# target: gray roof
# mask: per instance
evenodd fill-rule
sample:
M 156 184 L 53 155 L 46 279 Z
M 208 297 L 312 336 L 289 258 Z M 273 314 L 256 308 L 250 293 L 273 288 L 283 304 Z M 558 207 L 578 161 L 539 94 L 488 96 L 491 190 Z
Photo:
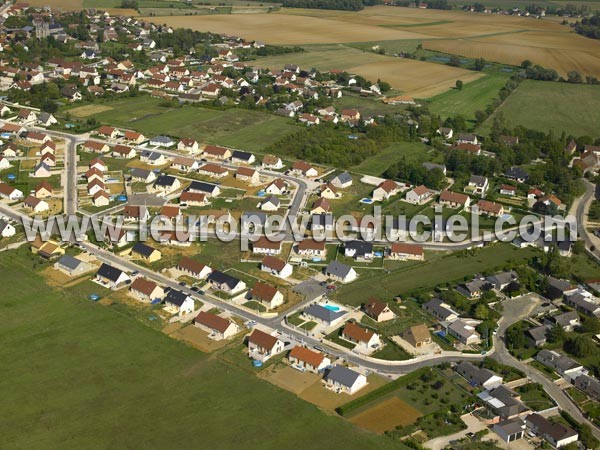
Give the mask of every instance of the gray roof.
M 153 142 L 165 143 L 165 144 L 174 142 L 170 137 L 161 135 L 159 135 L 154 137 L 150 140 Z
M 439 169 L 443 171 L 447 170 L 445 165 L 428 162 L 424 162 L 422 165 L 424 168 L 428 170 Z
M 151 161 L 155 161 L 160 159 L 162 155 L 161 153 L 152 151 L 151 151 L 146 150 L 142 152 L 140 156 L 143 158 L 145 158 Z
M 234 150 L 232 154 L 232 159 L 236 159 L 244 161 L 250 161 L 253 155 L 252 153 L 242 151 L 238 150 Z
M 208 193 L 212 194 L 214 191 L 218 186 L 217 184 L 209 183 L 201 181 L 193 181 L 188 188 L 187 191 L 197 192 Z
M 174 177 L 170 175 L 162 175 L 157 178 L 155 182 L 155 186 L 161 186 L 170 187 L 174 185 L 177 179 Z
M 484 186 L 487 180 L 488 179 L 484 176 L 475 175 L 471 175 L 469 182 L 481 187 Z
M 149 257 L 155 250 L 155 249 L 147 245 L 142 242 L 138 242 L 133 246 L 132 251 L 133 252 L 141 255 L 145 257 Z
M 70 255 L 66 254 L 65 254 L 58 260 L 58 264 L 67 268 L 71 270 L 74 270 L 78 268 L 83 262 L 80 260 Z M 0 229 L 2 228 L 0 223 Z
M 103 263 L 97 271 L 97 275 L 110 280 L 116 282 L 119 278 L 124 272 L 123 271 L 108 264 Z
M 349 387 L 353 386 L 356 381 L 361 375 L 361 374 L 350 369 L 344 366 L 339 365 L 335 365 L 329 372 L 325 378 L 329 381 L 336 382 L 344 386 Z
M 331 323 L 332 322 L 346 314 L 346 311 L 342 310 L 338 311 L 333 311 L 318 304 L 314 304 L 309 306 L 304 310 L 304 314 L 314 317 L 325 322 Z
M 135 178 L 139 178 L 146 179 L 150 175 L 151 171 L 146 169 L 140 168 L 134 168 L 131 172 L 131 176 Z
M 534 341 L 542 341 L 546 339 L 547 328 L 544 326 L 537 326 L 539 327 L 534 327 L 527 330 L 526 333 L 528 333 Z
M 342 172 L 344 173 L 339 174 L 335 177 L 334 177 L 332 181 L 335 180 L 337 180 L 340 184 L 344 184 L 352 181 L 352 178 L 350 174 L 346 172 Z
M 267 203 L 271 203 L 272 204 L 276 207 L 279 207 L 280 203 L 280 199 L 273 195 L 266 197 L 265 200 L 264 199 L 263 204 Z
M 247 225 L 253 224 L 263 226 L 267 224 L 268 215 L 263 212 L 243 212 L 241 216 L 241 222 L 242 226 Z
M 324 273 L 339 277 L 344 278 L 349 274 L 352 269 L 353 268 L 337 261 L 331 261 L 327 267 Z
M 179 306 L 181 306 L 188 297 L 188 295 L 181 291 L 173 289 L 171 289 L 168 293 L 164 300 L 166 302 Z
M 456 313 L 452 310 L 447 307 L 443 306 L 444 302 L 438 298 L 434 298 L 428 302 L 423 305 L 423 308 L 430 311 L 435 312 L 435 315 L 440 316 L 441 320 L 445 320 L 452 315 L 456 315 Z
M 507 284 L 514 280 L 519 279 L 517 273 L 513 271 L 507 271 L 487 277 L 486 280 L 495 285 L 500 285 Z
M 359 240 L 355 240 L 353 241 L 349 241 L 344 244 L 344 248 L 350 250 L 354 250 L 356 256 L 363 256 L 372 253 L 373 249 L 373 243 Z
M 524 422 L 520 417 L 516 417 L 511 419 L 501 422 L 495 425 L 495 428 L 499 428 L 503 430 L 509 436 L 523 431 L 524 426 Z
M 579 314 L 575 311 L 571 311 L 549 318 L 549 322 L 553 322 L 562 327 L 570 325 L 572 321 L 579 321 Z
M 0 219 L 0 233 L 7 227 L 10 225 L 9 223 L 2 219 Z

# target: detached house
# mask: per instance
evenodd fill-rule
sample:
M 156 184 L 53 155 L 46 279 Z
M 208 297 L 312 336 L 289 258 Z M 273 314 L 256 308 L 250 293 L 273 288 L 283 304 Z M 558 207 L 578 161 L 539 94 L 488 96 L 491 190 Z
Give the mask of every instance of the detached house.
M 343 392 L 351 396 L 363 388 L 368 384 L 367 378 L 363 375 L 344 366 L 339 365 L 335 365 L 328 373 L 325 377 L 326 385 L 331 389 L 337 392 Z
M 334 260 L 330 262 L 324 271 L 325 275 L 334 281 L 338 281 L 342 283 L 349 283 L 355 280 L 358 276 L 356 272 L 353 268 L 349 266 Z
M 295 161 L 292 166 L 292 172 L 296 174 L 304 176 L 309 178 L 318 176 L 318 172 L 311 165 L 304 161 Z
M 131 281 L 129 277 L 125 272 L 110 265 L 105 263 L 103 263 L 100 267 L 96 273 L 95 281 L 106 287 L 110 289 L 116 289 L 122 286 Z
M 230 295 L 235 295 L 246 289 L 246 283 L 230 275 L 217 271 L 212 271 L 207 278 L 210 285 L 213 289 L 219 290 L 224 292 Z
M 157 261 L 161 259 L 162 255 L 160 251 L 149 246 L 142 242 L 138 242 L 132 247 L 131 252 L 131 256 L 137 258 L 144 260 L 145 262 L 152 263 Z
M 387 304 L 375 298 L 370 298 L 363 308 L 366 314 L 370 317 L 377 322 L 382 322 L 394 319 L 396 316 Z
M 492 217 L 501 217 L 504 213 L 504 208 L 501 204 L 485 200 L 479 200 L 476 206 L 476 210 L 479 214 L 483 214 Z
M 236 172 L 235 177 L 240 180 L 246 182 L 250 184 L 255 184 L 259 183 L 260 179 L 259 172 L 253 169 L 246 167 L 239 167 Z
M 325 242 L 318 242 L 312 239 L 303 239 L 297 246 L 297 253 L 301 256 L 305 258 L 325 258 L 326 254 L 326 247 Z
M 199 262 L 191 258 L 187 257 L 183 257 L 179 262 L 175 268 L 180 271 L 189 276 L 193 278 L 201 279 L 205 279 L 212 271 L 212 269 L 206 265 Z
M 379 335 L 370 330 L 360 326 L 353 322 L 348 322 L 344 327 L 340 336 L 344 339 L 362 346 L 369 348 L 375 347 L 380 345 L 380 340 Z
M 250 358 L 261 361 L 265 361 L 276 355 L 284 350 L 284 343 L 277 338 L 266 333 L 258 329 L 254 329 L 252 333 L 248 338 L 248 349 Z
M 457 208 L 464 209 L 468 207 L 470 203 L 470 199 L 467 195 L 446 190 L 441 192 L 439 199 L 439 203 L 444 206 L 452 208 Z
M 47 202 L 32 195 L 29 195 L 24 201 L 23 206 L 28 209 L 35 213 L 39 213 L 44 212 L 49 210 L 49 205 Z
M 226 148 L 212 145 L 207 145 L 202 152 L 205 157 L 221 160 L 225 160 L 230 159 L 232 154 L 230 150 Z
M 164 299 L 165 309 L 172 314 L 176 314 L 180 317 L 184 315 L 192 313 L 194 310 L 194 300 L 182 291 L 171 289 L 167 295 Z
M 373 201 L 383 201 L 387 200 L 391 197 L 399 192 L 399 184 L 392 180 L 385 180 L 384 182 L 380 183 L 376 189 L 374 190 L 372 195 Z
M 406 195 L 406 201 L 413 204 L 422 204 L 430 200 L 433 196 L 433 192 L 424 185 L 420 185 L 409 191 Z
M 133 282 L 130 287 L 130 291 L 132 295 L 144 302 L 149 303 L 155 300 L 161 300 L 164 296 L 164 292 L 163 288 L 159 286 L 154 282 L 142 277 L 137 277 Z
M 278 291 L 275 287 L 262 282 L 257 282 L 252 289 L 250 293 L 251 299 L 259 302 L 269 310 L 278 307 L 284 303 L 284 298 L 282 293 Z
M 389 255 L 389 259 L 404 261 L 409 260 L 417 260 L 424 261 L 424 251 L 422 245 L 398 242 L 392 244 L 390 250 Z
M 472 175 L 469 180 L 468 184 L 465 188 L 465 193 L 472 194 L 484 197 L 487 192 L 489 185 L 488 177 L 476 175 Z
M 290 276 L 293 271 L 293 267 L 285 261 L 275 257 L 267 255 L 263 259 L 261 263 L 261 270 L 284 279 Z
M 269 239 L 265 236 L 261 236 L 258 240 L 252 243 L 252 252 L 256 254 L 275 255 L 279 254 L 281 251 L 281 241 L 273 241 Z
M 288 356 L 290 363 L 301 370 L 307 370 L 314 373 L 320 373 L 331 364 L 331 361 L 320 352 L 314 351 L 302 346 L 298 345 L 293 348 Z
M 191 154 L 196 154 L 200 152 L 199 143 L 194 139 L 188 139 L 184 138 L 179 141 L 177 145 L 178 150 L 187 152 Z
M 195 326 L 208 332 L 211 339 L 218 340 L 227 339 L 236 335 L 239 331 L 239 327 L 236 323 L 209 312 L 201 311 L 193 321 Z

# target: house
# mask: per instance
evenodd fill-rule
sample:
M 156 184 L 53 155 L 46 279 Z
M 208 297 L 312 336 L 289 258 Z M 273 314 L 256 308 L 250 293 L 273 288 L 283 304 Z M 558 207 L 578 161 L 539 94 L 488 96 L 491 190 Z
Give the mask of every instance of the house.
M 480 334 L 476 330 L 476 326 L 479 322 L 471 320 L 463 319 L 457 319 L 448 326 L 447 330 L 449 334 L 459 340 L 462 344 L 467 345 L 471 345 L 480 343 L 481 339 Z
M 499 135 L 499 142 L 507 146 L 513 146 L 519 144 L 519 140 L 518 136 Z
M 481 391 L 477 396 L 485 405 L 491 417 L 491 422 L 499 422 L 519 417 L 530 410 L 521 402 L 519 394 L 505 385 L 501 385 L 490 390 Z
M 98 153 L 104 153 L 109 152 L 110 148 L 107 143 L 90 140 L 89 140 L 84 143 L 83 148 L 86 151 Z
M 490 217 L 501 217 L 504 213 L 504 208 L 501 204 L 493 202 L 486 200 L 479 200 L 476 205 L 476 212 L 486 215 Z
M 16 233 L 16 231 L 15 227 L 3 219 L 0 219 L 0 236 L 5 238 L 14 236 Z
M 272 309 L 278 307 L 284 303 L 284 298 L 283 294 L 279 291 L 275 287 L 263 282 L 257 282 L 252 289 L 250 293 L 251 299 L 259 302 L 268 309 Z
M 242 291 L 246 288 L 246 284 L 242 281 L 230 275 L 217 271 L 212 271 L 207 278 L 210 285 L 213 289 L 219 290 L 224 292 L 230 295 L 234 295 Z
M 545 439 L 553 446 L 557 448 L 563 447 L 571 443 L 577 442 L 579 437 L 578 433 L 574 430 L 566 426 L 559 422 L 552 422 L 537 413 L 534 413 L 527 416 L 525 419 L 526 426 L 534 433 Z
M 543 349 L 535 357 L 535 359 L 542 364 L 554 370 L 569 382 L 575 379 L 580 375 L 585 373 L 583 366 L 571 358 L 554 351 Z
M 110 203 L 110 196 L 103 190 L 98 190 L 92 197 L 92 202 L 95 207 L 101 207 L 108 206 Z
M 183 215 L 178 205 L 162 205 L 160 212 L 160 216 L 166 219 L 172 223 L 178 223 L 183 219 Z
M 104 161 L 98 157 L 90 161 L 89 166 L 90 169 L 95 169 L 101 172 L 104 172 L 108 170 L 108 168 Z
M 33 212 L 38 213 L 44 212 L 49 210 L 49 205 L 47 202 L 32 195 L 30 195 L 24 199 L 23 206 L 28 209 L 29 209 Z
M 511 197 L 515 196 L 517 192 L 517 188 L 514 186 L 506 184 L 502 184 L 500 188 L 499 193 L 502 195 L 511 196 Z
M 303 310 L 302 314 L 305 319 L 314 321 L 322 324 L 328 327 L 336 325 L 342 322 L 344 316 L 346 315 L 347 311 L 339 309 L 334 311 L 334 310 L 318 304 L 311 304 Z
M 342 392 L 352 396 L 367 385 L 367 378 L 363 375 L 344 366 L 338 365 L 334 365 L 324 378 L 327 386 L 331 389 L 337 392 Z
M 418 324 L 420 325 L 411 326 L 401 334 L 402 339 L 403 339 L 415 348 L 419 348 L 432 344 L 432 339 L 428 327 L 424 324 Z
M 292 266 L 283 260 L 268 255 L 263 258 L 261 265 L 261 271 L 267 272 L 284 279 L 288 277 L 292 274 L 293 270 Z
M 506 271 L 490 276 L 486 277 L 486 281 L 492 285 L 494 289 L 501 290 L 505 289 L 509 285 L 514 282 L 518 281 L 518 274 L 514 271 Z
M 287 188 L 287 183 L 283 180 L 279 178 L 271 182 L 265 189 L 265 193 L 275 195 L 282 195 L 285 191 Z
M 514 417 L 514 418 L 502 421 L 494 424 L 492 428 L 495 433 L 499 436 L 501 440 L 507 443 L 510 443 L 523 438 L 525 432 L 526 426 L 525 422 L 519 417 Z
M 129 205 L 129 204 L 124 207 L 123 217 L 125 221 L 147 221 L 150 216 L 148 209 L 146 207 L 134 205 Z
M 279 353 L 281 353 L 284 349 L 285 344 L 276 337 L 270 335 L 258 329 L 254 329 L 252 333 L 248 338 L 248 349 L 250 358 L 261 361 L 265 361 Z
M 456 290 L 462 295 L 470 299 L 475 299 L 480 297 L 483 292 L 488 290 L 492 288 L 492 286 L 487 280 L 480 278 L 463 283 L 457 284 Z
M 255 161 L 255 155 L 251 153 L 238 150 L 234 150 L 232 153 L 231 158 L 231 162 L 237 164 L 253 164 Z
M 279 208 L 281 203 L 279 199 L 273 195 L 267 196 L 264 200 L 259 203 L 259 206 L 262 211 L 277 211 Z
M 40 147 L 40 153 L 41 155 L 50 154 L 55 155 L 56 151 L 56 143 L 51 140 L 45 140 Z
M 217 164 L 208 163 L 203 165 L 198 168 L 198 174 L 207 176 L 213 178 L 223 178 L 229 175 L 229 170 L 222 166 Z
M 112 156 L 116 158 L 131 159 L 135 157 L 137 153 L 136 152 L 133 148 L 125 145 L 119 144 L 117 144 L 112 150 Z
M 184 292 L 174 289 L 170 289 L 164 299 L 165 309 L 172 314 L 176 314 L 180 317 L 194 312 L 195 305 L 194 304 L 194 300 Z
M 459 144 L 467 143 L 468 144 L 477 145 L 479 142 L 477 136 L 473 134 L 460 133 L 457 135 L 456 142 Z
M 356 122 L 361 119 L 360 118 L 361 116 L 359 111 L 355 109 L 342 109 L 340 117 L 343 122 L 357 123 Z
M 138 145 L 144 142 L 146 139 L 144 135 L 138 132 L 132 131 L 125 131 L 123 138 L 126 141 L 132 144 Z
M 66 254 L 61 256 L 58 261 L 54 264 L 54 268 L 61 271 L 71 277 L 81 275 L 91 270 L 93 266 L 77 258 Z
M 453 129 L 451 128 L 445 127 L 441 127 L 436 130 L 436 133 L 440 135 L 445 139 L 451 139 L 453 136 Z
M 49 240 L 45 242 L 38 239 L 31 243 L 31 250 L 33 254 L 37 254 L 43 258 L 48 260 L 65 254 L 65 249 L 61 245 L 61 244 L 53 240 Z
M 240 330 L 238 325 L 234 322 L 209 312 L 201 311 L 196 317 L 193 322 L 195 326 L 208 332 L 210 338 L 217 340 L 227 339 L 236 335 Z
M 181 183 L 176 177 L 168 175 L 160 175 L 155 181 L 153 185 L 155 191 L 159 191 L 159 195 L 161 193 L 166 195 L 173 192 L 177 190 L 181 187 Z
M 295 174 L 300 175 L 310 178 L 318 176 L 318 171 L 305 161 L 297 161 L 293 163 L 291 171 Z
M 184 207 L 185 206 L 204 206 L 208 204 L 207 198 L 205 194 L 196 193 L 187 191 L 183 191 L 180 196 L 180 206 Z
M 544 345 L 547 341 L 547 334 L 548 328 L 545 326 L 539 326 L 533 327 L 525 331 L 525 336 L 528 347 L 540 347 Z
M 355 270 L 351 267 L 339 262 L 334 260 L 330 262 L 324 271 L 325 275 L 332 280 L 337 281 L 344 283 L 349 283 L 353 281 L 357 278 L 357 274 Z
M 104 182 L 94 176 L 92 180 L 88 182 L 87 187 L 88 194 L 92 196 L 101 191 L 105 191 L 106 189 Z
M 108 139 L 114 139 L 118 137 L 119 135 L 119 131 L 113 127 L 107 126 L 101 126 L 96 132 L 98 135 Z
M 342 338 L 349 341 L 363 346 L 367 348 L 372 348 L 376 347 L 380 345 L 380 340 L 379 335 L 374 332 L 370 330 L 360 326 L 354 322 L 348 322 L 344 327 L 341 334 Z
M 291 351 L 287 358 L 293 366 L 302 370 L 307 370 L 314 373 L 319 373 L 324 371 L 331 363 L 330 359 L 326 357 L 321 352 L 314 351 L 300 345 L 296 345 Z
M 131 252 L 131 256 L 137 258 L 144 260 L 145 262 L 152 263 L 160 260 L 163 254 L 158 250 L 151 247 L 142 242 L 138 242 L 132 247 Z
M 424 185 L 420 185 L 407 192 L 406 197 L 406 201 L 413 204 L 422 204 L 430 200 L 433 196 L 433 192 Z
M 457 208 L 464 209 L 468 207 L 471 201 L 470 197 L 468 195 L 462 194 L 455 192 L 445 190 L 440 193 L 440 204 L 452 208 Z
M 205 279 L 213 270 L 208 266 L 188 257 L 184 257 L 177 263 L 176 269 L 191 277 L 198 279 Z
M 151 146 L 165 148 L 169 148 L 175 145 L 175 141 L 169 137 L 167 136 L 159 135 L 152 138 L 151 138 L 149 142 Z
M 177 145 L 178 150 L 187 152 L 191 154 L 196 154 L 200 152 L 199 143 L 194 139 L 190 139 L 184 138 L 179 141 Z
M 226 148 L 212 145 L 207 145 L 203 151 L 203 155 L 210 158 L 221 160 L 225 160 L 230 159 L 232 154 L 230 150 Z
M 193 181 L 186 190 L 187 192 L 204 194 L 208 196 L 218 196 L 220 193 L 220 189 L 218 185 L 210 183 L 198 181 Z
M 26 138 L 29 142 L 40 145 L 44 144 L 46 142 L 51 141 L 51 140 L 50 136 L 44 133 L 40 133 L 30 131 L 26 133 Z
M 373 201 L 383 201 L 387 200 L 391 197 L 399 192 L 399 185 L 394 181 L 388 179 L 379 184 L 375 190 L 373 191 L 372 196 Z
M 596 379 L 588 375 L 582 374 L 575 378 L 573 382 L 575 387 L 583 392 L 596 401 L 600 400 L 600 382 Z
M 571 311 L 555 316 L 548 317 L 544 319 L 544 325 L 548 327 L 552 327 L 557 326 L 561 327 L 564 331 L 569 332 L 573 331 L 581 326 L 581 323 L 579 315 L 576 311 Z
M 569 295 L 565 295 L 564 300 L 563 300 L 565 304 L 577 310 L 577 311 L 587 315 L 596 317 L 600 317 L 600 305 L 589 296 L 582 293 L 579 291 Z
M 36 113 L 34 111 L 26 109 L 21 109 L 18 114 L 17 117 L 17 121 L 22 124 L 31 123 L 35 122 L 37 119 Z
M 519 167 L 514 166 L 504 173 L 504 177 L 505 177 L 511 180 L 517 181 L 518 183 L 522 183 L 526 182 L 529 178 L 529 176 L 527 172 L 523 169 Z
M 322 186 L 321 186 L 319 195 L 323 198 L 328 199 L 336 199 L 341 197 L 341 192 L 340 192 L 331 184 L 326 184 Z
M 494 389 L 503 384 L 503 378 L 499 376 L 490 370 L 485 368 L 480 368 L 467 361 L 461 361 L 455 366 L 455 371 L 468 381 L 472 386 L 479 387 L 488 390 Z
M 246 182 L 250 184 L 257 184 L 260 180 L 260 176 L 259 172 L 253 169 L 246 167 L 239 167 L 236 172 L 235 177 L 240 180 Z
M 445 303 L 439 299 L 435 298 L 427 302 L 422 305 L 422 309 L 423 309 L 430 314 L 440 322 L 451 322 L 457 320 L 459 314 L 453 310 L 449 305 Z
M 64 86 L 60 91 L 61 95 L 65 98 L 70 102 L 82 101 L 82 96 L 78 89 L 74 86 Z
M 110 289 L 116 289 L 131 281 L 129 276 L 125 272 L 110 265 L 105 263 L 103 263 L 100 267 L 96 273 L 95 281 L 104 286 Z
M 168 162 L 166 157 L 162 153 L 148 150 L 143 150 L 140 155 L 140 161 L 150 165 L 157 166 L 163 165 Z
M 319 258 L 323 259 L 326 255 L 326 247 L 325 242 L 319 242 L 312 239 L 303 239 L 297 246 L 297 254 L 305 258 Z
M 134 280 L 130 286 L 130 292 L 137 298 L 145 302 L 149 303 L 155 300 L 162 300 L 165 294 L 163 288 L 158 285 L 154 282 L 143 277 L 139 277 Z
M 404 261 L 409 260 L 417 260 L 421 261 L 425 260 L 423 246 L 421 245 L 398 242 L 392 244 L 390 250 L 389 255 L 389 259 Z
M 278 170 L 283 168 L 283 163 L 281 159 L 279 157 L 271 155 L 265 155 L 263 158 L 262 162 L 262 166 L 269 169 Z
M 156 180 L 157 176 L 155 172 L 150 170 L 139 168 L 133 168 L 131 172 L 131 178 L 132 182 L 141 182 L 146 184 L 150 184 Z
M 330 184 L 339 189 L 345 189 L 351 186 L 352 186 L 353 181 L 352 177 L 349 173 L 345 172 L 344 172 L 337 175 L 333 178 L 330 180 Z
M 359 261 L 370 261 L 374 258 L 373 245 L 371 242 L 369 242 L 358 240 L 352 240 L 344 243 L 344 254 L 346 257 L 353 258 Z
M 39 162 L 33 169 L 32 173 L 30 175 L 31 177 L 40 178 L 47 178 L 51 176 L 51 171 L 50 173 L 51 168 L 47 164 L 43 162 Z
M 464 190 L 465 193 L 485 197 L 486 194 L 489 187 L 489 182 L 487 177 L 483 176 L 475 175 L 471 175 L 468 183 Z
M 265 236 L 261 236 L 259 239 L 252 243 L 252 252 L 256 254 L 273 255 L 279 254 L 281 251 L 281 241 L 273 241 Z
M 7 199 L 12 201 L 16 201 L 24 198 L 23 192 L 5 183 L 0 182 L 0 198 Z
M 371 318 L 377 322 L 382 322 L 394 319 L 396 316 L 386 303 L 379 300 L 375 298 L 370 298 L 367 303 L 364 304 L 363 308 L 366 314 Z

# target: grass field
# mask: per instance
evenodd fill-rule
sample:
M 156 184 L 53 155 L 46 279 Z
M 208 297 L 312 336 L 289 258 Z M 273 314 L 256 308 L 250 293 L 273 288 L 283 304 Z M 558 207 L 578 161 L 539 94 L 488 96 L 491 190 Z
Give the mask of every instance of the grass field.
M 461 79 L 465 84 L 482 76 L 481 74 L 463 69 L 441 65 L 432 66 L 432 63 L 381 55 L 371 52 L 340 44 L 316 45 L 306 47 L 305 52 L 261 58 L 256 61 L 255 66 L 272 69 L 280 69 L 287 63 L 293 62 L 307 69 L 316 68 L 321 70 L 338 69 L 361 75 L 373 81 L 380 79 L 388 82 L 395 88 L 417 98 L 425 98 L 444 92 L 455 85 L 456 80 Z M 310 20 L 309 17 L 301 20 Z
M 363 273 L 359 279 L 349 285 L 343 286 L 336 292 L 336 300 L 355 306 L 359 305 L 369 298 L 374 296 L 383 299 L 389 299 L 395 296 L 405 294 L 410 291 L 432 289 L 437 286 L 442 286 L 446 283 L 456 281 L 462 281 L 463 277 L 495 268 L 502 269 L 507 263 L 516 264 L 526 261 L 538 252 L 533 249 L 518 249 L 508 244 L 496 244 L 489 247 L 475 251 L 474 255 L 458 253 L 425 261 L 424 263 L 409 266 L 406 268 L 393 271 L 386 275 L 376 274 Z
M 364 428 L 378 433 L 382 433 L 390 429 L 400 426 L 408 425 L 414 423 L 418 418 L 422 416 L 421 412 L 397 397 L 390 397 L 369 409 L 356 415 L 351 418 L 352 422 Z
M 70 109 L 70 114 L 74 117 L 86 118 L 92 114 L 100 122 L 126 128 L 133 128 L 149 137 L 159 134 L 166 134 L 178 137 L 187 137 L 196 138 L 201 142 L 217 144 L 254 151 L 259 150 L 278 141 L 285 136 L 298 130 L 298 126 L 288 119 L 263 112 L 238 109 L 216 110 L 199 107 L 185 106 L 178 108 L 162 107 L 159 100 L 146 96 L 133 98 L 121 99 L 96 105 L 86 105 Z
M 429 99 L 428 105 L 431 112 L 438 114 L 444 118 L 460 114 L 468 120 L 474 120 L 477 109 L 484 111 L 494 98 L 497 97 L 498 92 L 505 84 L 508 78 L 507 76 L 487 75 L 486 76 L 465 85 L 461 91 L 453 89 Z
M 584 135 L 597 136 L 600 113 L 598 106 L 600 102 L 600 86 L 578 85 L 563 83 L 555 83 L 527 80 L 518 87 L 500 107 L 497 111 L 502 111 L 506 120 L 513 126 L 520 125 L 546 132 L 552 129 L 557 136 L 563 131 L 579 136 Z M 480 133 L 488 133 L 493 121 L 493 116 L 480 126 Z
M 388 168 L 396 162 L 404 158 L 408 161 L 423 162 L 436 160 L 436 150 L 421 143 L 417 142 L 404 142 L 391 144 L 384 148 L 374 156 L 367 159 L 360 164 L 352 167 L 352 170 L 359 173 L 379 176 Z
M 243 442 L 246 449 L 313 448 L 330 448 L 332 440 L 341 447 L 351 449 L 378 448 L 385 449 L 400 448 L 400 444 L 358 430 L 350 424 L 321 412 L 315 407 L 243 370 L 202 353 L 105 306 L 90 302 L 78 291 L 50 289 L 42 278 L 31 271 L 34 261 L 26 248 L 18 253 L 8 252 L 0 254 L 0 279 L 6 284 L 0 302 L 3 320 L 0 336 L 4 344 L 0 350 L 0 358 L 11 363 L 4 365 L 0 387 L 3 393 L 0 403 L 0 431 L 4 447 L 14 449 L 40 448 L 87 449 L 128 448 L 204 448 L 233 449 Z

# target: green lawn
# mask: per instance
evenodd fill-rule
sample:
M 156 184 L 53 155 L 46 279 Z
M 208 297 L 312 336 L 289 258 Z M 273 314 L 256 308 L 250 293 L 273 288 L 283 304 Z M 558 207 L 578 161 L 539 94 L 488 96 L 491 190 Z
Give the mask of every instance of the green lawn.
M 600 119 L 600 111 L 597 107 L 600 103 L 600 86 L 526 80 L 515 90 L 496 112 L 501 111 L 511 127 L 519 125 L 545 132 L 552 130 L 556 136 L 564 132 L 576 135 L 587 135 L 598 137 L 598 123 Z M 485 134 L 489 133 L 493 120 L 493 115 L 479 127 L 478 132 Z
M 534 411 L 542 411 L 553 407 L 555 404 L 551 397 L 545 392 L 542 385 L 536 383 L 533 383 L 518 387 L 515 390 L 521 395 L 521 399 L 524 404 Z
M 499 75 L 486 75 L 486 76 L 466 84 L 461 91 L 453 89 L 432 98 L 428 102 L 430 111 L 443 117 L 444 118 L 460 114 L 468 120 L 474 120 L 476 110 L 485 110 L 486 108 L 497 95 L 499 90 L 504 86 L 508 77 Z
M 341 109 L 357 109 L 361 114 L 361 116 L 366 116 L 399 113 L 407 109 L 407 105 L 392 105 L 384 104 L 380 99 L 373 97 L 363 97 L 357 94 L 348 92 L 344 92 L 344 94 L 341 98 L 334 100 L 333 104 L 339 112 Z
M 97 104 L 101 107 L 112 108 L 93 115 L 99 122 L 137 130 L 150 137 L 160 133 L 178 137 L 190 137 L 206 143 L 217 144 L 254 151 L 259 151 L 263 148 L 278 141 L 289 134 L 298 131 L 298 126 L 289 119 L 258 111 L 253 111 L 235 108 L 223 110 L 218 110 L 194 106 L 172 107 L 158 106 L 162 101 L 146 96 L 122 99 Z M 75 118 L 78 114 L 76 107 L 72 112 Z
M 354 171 L 365 174 L 378 176 L 382 174 L 385 170 L 398 161 L 405 157 L 407 161 L 424 162 L 428 161 L 435 162 L 442 162 L 439 153 L 434 149 L 419 142 L 397 142 L 389 145 L 383 148 L 375 155 L 367 159 L 360 164 L 350 168 Z
M 524 263 L 539 252 L 533 248 L 518 249 L 508 244 L 495 244 L 488 247 L 472 251 L 454 253 L 396 270 L 384 275 L 378 272 L 371 274 L 365 271 L 356 282 L 341 287 L 336 294 L 337 300 L 350 305 L 359 305 L 373 296 L 386 300 L 398 295 L 402 295 L 417 290 L 429 290 L 449 283 L 462 281 L 464 277 L 469 277 L 475 274 L 496 269 L 501 270 L 507 265 L 513 266 Z
M 0 381 L 0 433 L 4 447 L 14 449 L 49 448 L 73 449 L 180 448 L 211 448 L 223 450 L 238 448 L 241 441 L 246 449 L 331 448 L 331 441 L 339 448 L 357 449 L 372 448 L 384 449 L 399 448 L 400 444 L 383 437 L 367 433 L 338 418 L 323 413 L 315 407 L 235 366 L 202 353 L 110 308 L 90 301 L 71 290 L 52 290 L 32 269 L 35 259 L 26 250 L 0 254 L 0 277 L 5 287 L 0 300 L 0 313 L 2 317 L 0 359 L 5 362 Z

